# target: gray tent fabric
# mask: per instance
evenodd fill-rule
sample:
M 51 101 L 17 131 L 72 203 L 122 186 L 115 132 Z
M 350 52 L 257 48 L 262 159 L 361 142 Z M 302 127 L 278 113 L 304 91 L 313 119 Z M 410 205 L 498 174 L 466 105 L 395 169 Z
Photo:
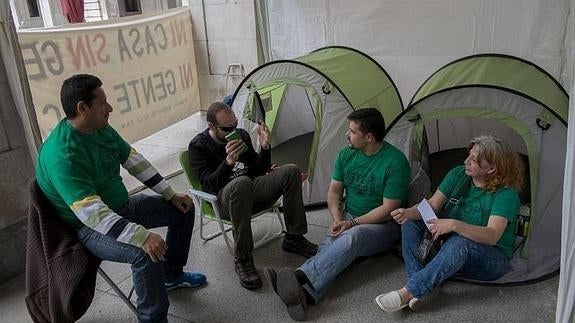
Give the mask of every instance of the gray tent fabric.
M 448 157 L 449 153 L 465 148 L 472 138 L 481 134 L 495 134 L 507 139 L 518 152 L 527 157 L 529 178 L 528 182 L 529 194 L 524 194 L 524 208 L 530 207 L 528 234 L 524 241 L 519 237 L 509 273 L 497 280 L 489 283 L 498 284 L 521 283 L 545 278 L 558 273 L 561 256 L 561 216 L 566 147 L 567 143 L 567 124 L 563 116 L 567 115 L 568 97 L 564 89 L 547 73 L 531 63 L 512 56 L 493 54 L 484 54 L 466 57 L 448 64 L 433 74 L 420 88 L 405 111 L 392 122 L 385 139 L 404 152 L 412 164 L 412 175 L 428 156 L 418 153 L 426 143 L 430 155 Z
M 245 77 L 235 91 L 232 106 L 239 119 L 239 126 L 255 134 L 257 122 L 264 119 L 271 131 L 270 143 L 272 147 L 272 162 L 278 164 L 295 163 L 309 174 L 303 185 L 302 193 L 305 205 L 325 203 L 332 172 L 333 162 L 339 150 L 346 145 L 347 117 L 350 113 L 358 109 L 369 107 L 378 109 L 388 121 L 393 120 L 403 109 L 403 104 L 395 85 L 385 70 L 366 54 L 352 48 L 339 46 L 320 48 L 306 55 L 289 60 L 274 61 L 260 66 Z M 259 147 L 256 136 L 252 136 L 254 147 Z

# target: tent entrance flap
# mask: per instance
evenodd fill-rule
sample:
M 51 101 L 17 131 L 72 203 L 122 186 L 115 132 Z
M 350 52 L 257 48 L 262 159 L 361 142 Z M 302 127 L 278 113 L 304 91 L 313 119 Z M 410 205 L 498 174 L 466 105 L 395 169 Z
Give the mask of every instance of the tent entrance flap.
M 293 138 L 315 131 L 316 105 L 321 104 L 321 101 L 315 99 L 316 96 L 314 88 L 291 84 L 286 84 L 285 88 L 282 96 L 275 99 L 272 103 L 272 108 L 266 112 L 266 122 L 270 128 L 271 134 L 271 138 L 270 142 L 272 147 L 276 147 Z M 270 95 L 271 99 L 275 96 Z
M 274 114 L 274 120 L 270 120 L 266 122 L 273 121 L 273 128 L 271 128 L 272 162 L 277 165 L 292 163 L 297 165 L 304 171 L 310 171 L 310 156 L 314 155 L 313 150 L 314 135 L 317 133 L 317 126 L 316 117 L 322 118 L 315 113 L 319 110 L 316 106 L 322 103 L 318 100 L 313 99 L 317 96 L 312 93 L 314 89 L 310 87 L 305 87 L 293 84 L 284 85 L 283 94 L 277 105 L 272 106 L 274 110 L 269 112 L 268 115 Z
M 279 165 L 292 163 L 298 165 L 303 171 L 307 171 L 309 166 L 309 158 L 310 158 L 314 132 L 310 132 L 293 138 L 272 149 L 272 163 Z

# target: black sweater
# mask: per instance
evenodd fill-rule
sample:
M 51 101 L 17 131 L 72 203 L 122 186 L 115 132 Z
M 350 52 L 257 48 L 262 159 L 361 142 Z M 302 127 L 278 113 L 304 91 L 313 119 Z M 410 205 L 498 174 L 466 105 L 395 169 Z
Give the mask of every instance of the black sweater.
M 209 128 L 195 136 L 191 141 L 188 148 L 190 165 L 196 175 L 199 179 L 202 186 L 202 190 L 215 195 L 221 189 L 230 181 L 237 176 L 246 175 L 252 178 L 259 176 L 264 175 L 270 166 L 271 160 L 270 150 L 261 149 L 260 155 L 256 153 L 251 142 L 249 134 L 243 129 L 236 129 L 236 130 L 249 149 L 241 154 L 235 166 L 230 166 L 225 163 L 226 154 L 225 149 L 226 143 L 219 143 L 212 138 L 209 133 Z

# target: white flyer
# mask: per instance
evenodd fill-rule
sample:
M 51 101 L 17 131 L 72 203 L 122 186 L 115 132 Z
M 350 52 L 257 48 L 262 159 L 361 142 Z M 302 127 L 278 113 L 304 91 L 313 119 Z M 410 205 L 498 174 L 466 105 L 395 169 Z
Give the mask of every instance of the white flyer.
M 418 205 L 417 208 L 421 215 L 422 219 L 426 225 L 428 229 L 430 229 L 430 225 L 427 221 L 434 219 L 438 219 L 438 218 L 432 208 L 427 199 L 424 198 Z

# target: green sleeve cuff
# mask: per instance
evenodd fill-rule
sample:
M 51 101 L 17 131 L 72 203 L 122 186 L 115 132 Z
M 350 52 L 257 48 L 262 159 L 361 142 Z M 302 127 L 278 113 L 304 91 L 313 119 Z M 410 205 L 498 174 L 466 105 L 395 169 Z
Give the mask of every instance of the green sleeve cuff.
M 168 186 L 162 193 L 162 195 L 166 201 L 170 201 L 176 194 L 176 193 L 171 186 Z
M 143 226 L 138 225 L 138 229 L 137 230 L 134 234 L 130 242 L 130 244 L 140 248 L 147 239 L 150 234 Z

